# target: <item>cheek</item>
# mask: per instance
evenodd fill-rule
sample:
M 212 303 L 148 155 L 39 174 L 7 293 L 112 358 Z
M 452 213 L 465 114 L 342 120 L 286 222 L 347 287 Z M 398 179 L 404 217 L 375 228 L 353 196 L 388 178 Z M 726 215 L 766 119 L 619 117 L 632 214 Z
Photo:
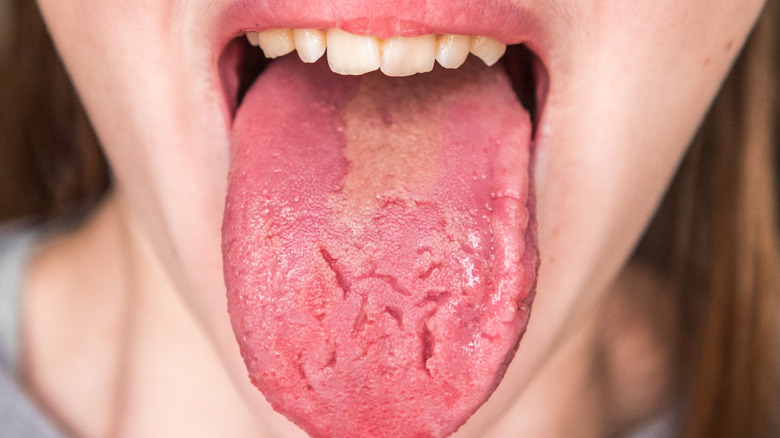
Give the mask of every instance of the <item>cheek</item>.
M 623 264 L 649 221 L 698 125 L 760 10 L 760 2 L 749 2 L 748 7 L 725 1 L 714 5 L 695 3 L 603 1 L 589 10 L 583 8 L 583 22 L 591 23 L 578 41 L 571 41 L 565 53 L 553 53 L 550 65 L 550 93 L 537 137 L 536 173 L 542 265 L 540 269 L 539 292 L 532 321 L 545 319 L 545 324 L 558 322 L 562 328 L 571 317 L 592 308 Z
M 191 8 L 177 15 L 170 12 L 183 5 L 165 0 L 126 2 L 41 0 L 41 7 L 58 49 L 74 82 L 112 166 L 117 193 L 127 209 L 128 218 L 150 245 L 153 255 L 171 276 L 179 289 L 188 292 L 186 299 L 209 318 L 212 313 L 224 318 L 224 298 L 221 270 L 220 231 L 227 170 L 228 141 L 219 93 L 213 91 L 210 58 L 200 53 L 206 44 L 200 34 L 184 40 L 180 27 L 194 23 L 203 15 Z

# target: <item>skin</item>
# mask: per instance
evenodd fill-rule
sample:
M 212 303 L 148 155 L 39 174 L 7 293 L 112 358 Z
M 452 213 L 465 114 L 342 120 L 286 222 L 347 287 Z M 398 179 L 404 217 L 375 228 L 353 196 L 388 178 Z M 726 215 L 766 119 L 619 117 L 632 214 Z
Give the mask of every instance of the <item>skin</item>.
M 272 411 L 247 379 L 226 314 L 221 266 L 220 233 L 229 157 L 229 116 L 225 108 L 215 60 L 220 49 L 213 41 L 220 2 L 171 0 L 108 2 L 100 0 L 39 0 L 43 15 L 105 148 L 115 174 L 115 189 L 87 223 L 46 243 L 31 267 L 25 295 L 24 350 L 27 385 L 59 422 L 79 436 L 304 436 L 295 427 Z M 529 436 L 601 436 L 625 430 L 665 409 L 673 376 L 667 334 L 658 330 L 659 318 L 670 318 L 662 279 L 641 269 L 626 269 L 626 259 L 648 222 L 696 128 L 761 9 L 761 0 L 621 1 L 572 0 L 567 2 L 524 2 L 539 18 L 548 37 L 542 55 L 551 82 L 538 132 L 535 173 L 541 267 L 532 319 L 517 355 L 496 395 L 456 434 L 462 437 L 510 437 L 523 430 Z M 640 298 L 647 306 L 632 305 Z

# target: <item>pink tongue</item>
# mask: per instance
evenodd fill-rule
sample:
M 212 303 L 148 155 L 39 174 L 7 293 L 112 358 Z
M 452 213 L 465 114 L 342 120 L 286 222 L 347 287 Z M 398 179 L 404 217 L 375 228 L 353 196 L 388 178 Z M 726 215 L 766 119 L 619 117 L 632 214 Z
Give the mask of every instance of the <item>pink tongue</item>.
M 472 60 L 456 71 L 440 70 L 407 78 L 389 78 L 377 73 L 358 77 L 335 76 L 324 63 L 305 65 L 290 56 L 273 63 L 248 93 L 235 120 L 235 139 L 223 229 L 223 251 L 231 321 L 251 378 L 273 406 L 315 437 L 442 437 L 454 432 L 493 392 L 513 355 L 526 324 L 533 295 L 537 257 L 528 172 L 529 164 L 530 121 L 501 69 L 489 69 Z

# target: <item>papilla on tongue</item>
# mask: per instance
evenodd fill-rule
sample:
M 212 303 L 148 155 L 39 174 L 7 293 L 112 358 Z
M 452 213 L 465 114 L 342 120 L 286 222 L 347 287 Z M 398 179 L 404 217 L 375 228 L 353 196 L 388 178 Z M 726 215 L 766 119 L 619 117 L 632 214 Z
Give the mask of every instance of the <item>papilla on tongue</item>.
M 444 437 L 455 431 L 493 392 L 513 355 L 529 317 L 538 261 L 528 170 L 531 128 L 528 114 L 520 105 L 502 68 L 488 68 L 472 60 L 456 71 L 442 70 L 406 78 L 390 78 L 377 73 L 351 78 L 330 73 L 325 63 L 306 65 L 289 56 L 271 64 L 247 94 L 237 114 L 223 230 L 224 267 L 231 321 L 251 379 L 272 405 L 314 437 Z

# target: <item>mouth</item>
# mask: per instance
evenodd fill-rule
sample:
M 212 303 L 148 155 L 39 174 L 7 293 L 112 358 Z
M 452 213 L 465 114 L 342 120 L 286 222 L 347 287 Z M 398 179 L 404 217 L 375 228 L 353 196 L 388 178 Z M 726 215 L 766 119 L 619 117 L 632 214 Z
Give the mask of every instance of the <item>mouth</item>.
M 347 16 L 339 15 L 330 17 L 325 13 L 310 12 L 311 16 L 304 15 L 293 6 L 276 8 L 272 15 L 267 12 L 258 14 L 263 8 L 246 5 L 232 10 L 222 18 L 226 24 L 218 65 L 224 96 L 225 106 L 232 120 L 246 93 L 255 81 L 277 57 L 297 54 L 303 62 L 312 63 L 325 56 L 333 73 L 349 75 L 364 74 L 378 69 L 388 76 L 405 76 L 429 72 L 435 64 L 450 69 L 458 68 L 469 55 L 477 57 L 490 66 L 498 63 L 507 73 L 518 100 L 530 112 L 535 132 L 549 88 L 549 74 L 544 60 L 547 40 L 544 30 L 527 10 L 505 6 L 501 1 L 484 8 L 480 17 L 471 20 L 472 13 L 464 13 L 477 7 L 452 3 L 452 12 L 441 8 L 425 23 L 419 23 L 420 11 L 413 10 L 409 19 L 395 11 L 384 14 L 388 18 L 353 18 L 362 14 L 357 10 Z M 370 2 L 363 2 L 364 9 L 371 10 Z M 383 11 L 364 12 L 367 17 Z M 282 24 L 292 24 L 298 27 L 281 28 Z M 408 58 L 417 58 L 416 64 Z M 360 9 L 358 4 L 351 9 Z
M 274 407 L 313 436 L 446 436 L 454 432 L 492 394 L 513 357 L 528 323 L 538 268 L 532 172 L 534 138 L 544 105 L 549 80 L 542 57 L 530 48 L 540 46 L 526 13 L 502 8 L 489 9 L 487 14 L 513 31 L 485 31 L 463 17 L 441 25 L 435 17 L 423 24 L 411 19 L 328 19 L 276 13 L 273 20 L 255 15 L 228 38 L 218 59 L 226 107 L 232 116 L 233 147 L 223 227 L 223 250 L 230 320 L 252 381 Z

